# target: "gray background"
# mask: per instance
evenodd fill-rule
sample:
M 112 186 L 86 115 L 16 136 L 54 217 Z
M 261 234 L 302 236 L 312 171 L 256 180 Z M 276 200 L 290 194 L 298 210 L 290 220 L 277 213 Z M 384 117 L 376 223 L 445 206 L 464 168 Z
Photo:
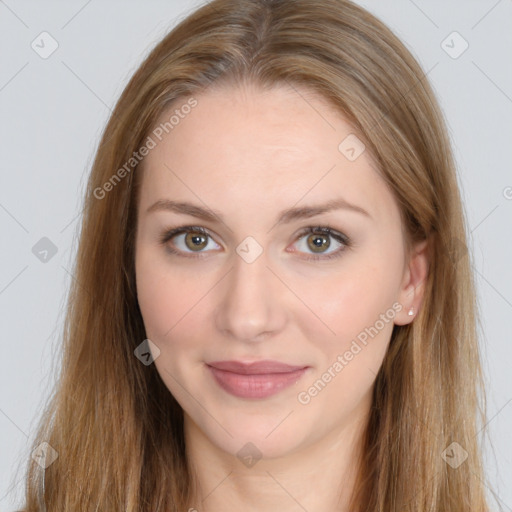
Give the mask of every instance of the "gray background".
M 0 129 L 1 153 L 0 222 L 2 243 L 0 273 L 0 305 L 2 333 L 0 365 L 0 511 L 10 511 L 21 505 L 22 473 L 18 463 L 30 456 L 28 444 L 54 379 L 54 371 L 59 362 L 58 345 L 67 290 L 73 277 L 69 271 L 74 257 L 84 188 L 98 139 L 113 106 L 126 83 L 147 52 L 175 23 L 202 2 L 186 0 L 116 1 L 44 1 L 0 0 Z M 512 381 L 509 361 L 512 354 L 512 245 L 511 238 L 512 212 L 512 0 L 433 0 L 367 0 L 359 2 L 389 25 L 417 57 L 433 85 L 447 119 L 458 164 L 459 179 L 471 232 L 470 249 L 473 253 L 482 319 L 481 347 L 488 392 L 489 439 L 484 439 L 488 475 L 502 510 L 512 510 Z M 49 253 L 44 263 L 31 250 L 45 236 L 58 248 L 55 256 Z M 55 52 L 44 60 L 31 46 L 34 40 L 40 53 L 52 49 L 49 36 L 37 37 L 46 30 L 59 45 Z M 451 35 L 456 30 L 464 40 Z

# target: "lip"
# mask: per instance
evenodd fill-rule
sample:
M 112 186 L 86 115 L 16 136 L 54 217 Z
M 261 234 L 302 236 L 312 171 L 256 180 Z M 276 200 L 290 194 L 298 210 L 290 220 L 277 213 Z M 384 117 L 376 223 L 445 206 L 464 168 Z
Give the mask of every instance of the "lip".
M 247 363 L 239 361 L 217 361 L 206 364 L 218 385 L 225 391 L 240 398 L 265 398 L 276 394 L 295 383 L 302 377 L 309 367 L 292 365 L 270 360 Z

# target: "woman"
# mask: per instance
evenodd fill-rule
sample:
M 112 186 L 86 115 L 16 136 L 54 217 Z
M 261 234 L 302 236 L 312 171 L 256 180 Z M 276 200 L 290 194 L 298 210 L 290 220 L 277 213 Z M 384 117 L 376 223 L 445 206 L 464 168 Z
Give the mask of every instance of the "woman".
M 89 180 L 74 282 L 65 327 L 64 356 L 59 384 L 44 416 L 29 469 L 25 510 L 215 511 L 219 510 L 486 511 L 480 450 L 475 436 L 485 418 L 478 400 L 482 385 L 475 324 L 475 294 L 466 245 L 465 224 L 454 164 L 442 115 L 424 73 L 405 47 L 381 22 L 347 0 L 214 0 L 185 19 L 153 50 L 124 90 L 104 133 Z

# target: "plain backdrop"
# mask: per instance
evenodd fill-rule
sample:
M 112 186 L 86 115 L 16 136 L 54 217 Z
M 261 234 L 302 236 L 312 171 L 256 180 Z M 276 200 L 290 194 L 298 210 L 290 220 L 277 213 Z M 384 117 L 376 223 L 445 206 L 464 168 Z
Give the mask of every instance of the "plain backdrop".
M 151 48 L 178 22 L 202 2 L 186 0 L 115 1 L 85 0 L 54 1 L 0 0 L 0 129 L 1 159 L 0 216 L 1 240 L 0 291 L 1 332 L 0 383 L 0 511 L 14 511 L 21 503 L 24 462 L 30 456 L 29 443 L 55 376 L 66 295 L 73 276 L 69 272 L 75 254 L 83 192 L 99 137 L 112 109 L 128 79 Z M 419 60 L 435 90 L 447 120 L 458 165 L 458 174 L 468 220 L 481 315 L 481 347 L 488 392 L 488 439 L 484 437 L 485 463 L 497 505 L 512 512 L 512 381 L 510 365 L 512 353 L 512 169 L 512 0 L 363 0 L 358 2 L 387 23 Z M 50 248 L 44 262 L 36 249 L 43 247 Z

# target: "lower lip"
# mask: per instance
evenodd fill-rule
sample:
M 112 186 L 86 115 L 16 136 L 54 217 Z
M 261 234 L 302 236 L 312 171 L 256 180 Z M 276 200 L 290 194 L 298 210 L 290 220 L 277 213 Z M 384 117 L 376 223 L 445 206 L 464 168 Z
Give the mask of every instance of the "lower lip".
M 276 394 L 297 382 L 303 376 L 307 369 L 305 368 L 291 372 L 267 374 L 252 374 L 250 375 L 234 373 L 208 366 L 219 386 L 227 392 L 235 396 L 243 398 L 265 398 Z

